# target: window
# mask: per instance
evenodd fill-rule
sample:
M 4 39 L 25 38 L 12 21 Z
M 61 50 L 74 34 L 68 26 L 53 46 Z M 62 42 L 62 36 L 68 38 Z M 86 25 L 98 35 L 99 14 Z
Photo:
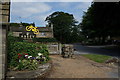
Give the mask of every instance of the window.
M 41 36 L 45 36 L 47 35 L 43 32 L 42 31 Z

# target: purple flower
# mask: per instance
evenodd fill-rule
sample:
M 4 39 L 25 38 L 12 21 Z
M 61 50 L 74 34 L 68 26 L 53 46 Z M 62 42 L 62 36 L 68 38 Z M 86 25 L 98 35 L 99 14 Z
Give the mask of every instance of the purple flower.
M 31 59 L 37 59 L 35 57 L 31 57 Z

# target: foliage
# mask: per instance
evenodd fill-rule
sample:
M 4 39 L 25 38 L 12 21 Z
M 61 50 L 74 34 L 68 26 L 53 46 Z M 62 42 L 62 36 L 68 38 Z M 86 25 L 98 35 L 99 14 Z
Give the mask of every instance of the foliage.
M 83 38 L 81 34 L 80 30 L 78 26 L 75 26 L 71 28 L 71 35 L 70 36 L 71 40 L 70 38 L 70 43 L 78 42 L 82 41 Z
M 13 36 L 13 32 L 9 31 L 8 34 L 8 36 Z
M 111 58 L 111 56 L 102 55 L 96 54 L 82 54 L 82 56 L 86 57 L 96 62 L 102 63 Z
M 53 13 L 46 18 L 47 23 L 48 21 L 49 26 L 53 25 L 53 29 L 54 35 L 55 38 L 62 43 L 67 43 L 71 42 L 72 38 L 71 40 L 72 36 L 71 37 L 72 32 L 71 34 L 72 29 L 76 26 L 77 21 L 75 20 L 73 15 L 68 13 L 60 12 L 55 12 Z
M 58 41 L 54 38 L 33 38 L 33 41 L 36 42 L 56 42 Z
M 49 59 L 49 55 L 46 45 L 40 44 L 42 45 L 38 44 L 32 43 L 23 42 L 19 42 L 22 41 L 18 39 L 20 38 L 16 38 L 12 36 L 9 36 L 8 39 L 8 56 L 7 56 L 8 58 L 7 62 L 8 60 L 8 67 L 13 69 L 13 68 L 17 67 L 17 69 L 22 70 L 22 67 L 24 69 L 28 68 L 28 69 L 35 69 L 36 66 L 34 62 L 33 62 L 29 64 L 29 60 L 26 61 L 26 60 L 23 59 L 25 58 L 19 59 L 24 62 L 24 60 L 27 65 L 28 63 L 29 68 L 27 67 L 24 67 L 26 66 L 22 64 L 24 63 L 19 62 L 18 53 L 20 54 L 25 53 L 26 53 L 31 56 L 35 57 L 38 56 L 38 53 L 42 53 L 44 57 L 45 55 L 46 59 L 43 63 L 47 62 Z
M 88 38 L 90 38 L 95 39 L 93 38 L 97 37 L 99 38 L 99 42 L 103 43 L 105 42 L 105 38 L 108 36 L 112 36 L 110 37 L 120 35 L 120 30 L 118 30 L 120 23 L 119 24 L 120 19 L 120 15 L 118 14 L 120 14 L 119 9 L 120 11 L 120 4 L 118 2 L 112 3 L 103 3 L 103 2 L 101 3 L 93 2 L 91 6 L 87 11 L 88 12 L 84 12 L 84 14 L 83 18 L 82 23 L 79 24 L 79 25 L 82 29 L 82 33 L 86 36 L 84 37 L 88 36 Z
M 22 60 L 19 64 L 19 66 L 18 64 L 16 68 L 15 66 L 16 69 L 21 70 L 27 70 L 25 69 L 29 70 L 33 70 L 37 69 L 37 64 L 38 64 L 37 60 L 27 60 L 26 59 Z
M 10 33 L 8 37 L 8 39 L 10 43 L 17 42 L 23 42 L 24 41 L 23 38 L 11 36 L 12 33 Z

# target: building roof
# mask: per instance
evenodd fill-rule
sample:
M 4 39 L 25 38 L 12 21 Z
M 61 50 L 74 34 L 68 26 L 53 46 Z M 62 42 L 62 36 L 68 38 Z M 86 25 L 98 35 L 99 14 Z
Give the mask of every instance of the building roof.
M 38 27 L 37 30 L 38 28 L 40 32 L 44 32 L 42 31 L 47 32 L 51 32 L 53 30 L 49 27 Z
M 15 32 L 27 32 L 25 28 L 26 27 L 21 27 L 11 26 L 10 29 L 10 31 Z M 52 29 L 49 27 L 40 27 L 36 28 L 39 29 L 39 32 L 52 32 Z
M 15 32 L 21 32 L 26 31 L 25 28 L 21 27 L 12 26 L 11 28 L 10 26 L 10 31 Z

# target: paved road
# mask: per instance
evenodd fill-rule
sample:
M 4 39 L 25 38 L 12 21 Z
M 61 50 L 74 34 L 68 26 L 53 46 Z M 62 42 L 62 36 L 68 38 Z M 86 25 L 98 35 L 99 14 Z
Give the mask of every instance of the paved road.
M 120 57 L 120 50 L 110 50 L 98 48 L 98 46 L 96 47 L 83 46 L 79 44 L 74 44 L 74 48 L 76 49 L 75 54 L 97 54 L 108 55 L 113 56 Z

